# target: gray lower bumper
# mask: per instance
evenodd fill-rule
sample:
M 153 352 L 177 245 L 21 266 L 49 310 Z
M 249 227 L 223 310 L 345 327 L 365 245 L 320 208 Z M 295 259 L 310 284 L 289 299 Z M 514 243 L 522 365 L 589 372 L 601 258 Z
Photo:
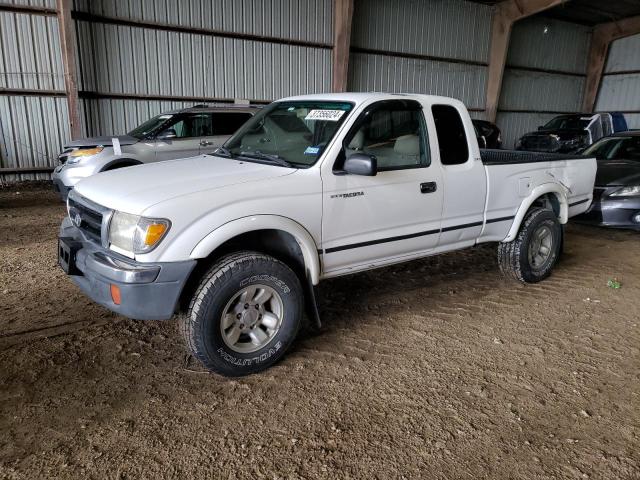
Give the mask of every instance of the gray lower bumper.
M 63 222 L 60 233 L 61 239 L 72 239 L 82 244 L 81 248 L 75 252 L 74 265 L 81 275 L 70 275 L 75 284 L 90 298 L 106 308 L 130 318 L 140 320 L 165 320 L 171 318 L 176 311 L 180 294 L 191 272 L 197 263 L 194 259 L 188 261 L 147 264 L 134 261 L 116 254 L 83 239 L 80 232 L 74 226 L 68 226 L 68 222 Z M 120 294 L 120 304 L 115 303 L 111 293 L 111 285 L 118 287 Z

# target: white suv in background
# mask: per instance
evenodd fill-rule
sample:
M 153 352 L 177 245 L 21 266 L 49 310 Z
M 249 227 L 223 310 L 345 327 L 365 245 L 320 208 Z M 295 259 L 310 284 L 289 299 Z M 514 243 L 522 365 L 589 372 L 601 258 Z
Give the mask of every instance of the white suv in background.
M 60 164 L 55 168 L 52 178 L 55 189 L 65 201 L 69 191 L 82 179 L 101 172 L 145 163 L 182 158 L 211 153 L 224 142 L 257 111 L 257 107 L 245 105 L 239 106 L 230 105 L 218 106 L 197 105 L 193 107 L 160 114 L 137 127 L 126 135 L 95 137 L 72 141 L 66 145 L 59 159 Z

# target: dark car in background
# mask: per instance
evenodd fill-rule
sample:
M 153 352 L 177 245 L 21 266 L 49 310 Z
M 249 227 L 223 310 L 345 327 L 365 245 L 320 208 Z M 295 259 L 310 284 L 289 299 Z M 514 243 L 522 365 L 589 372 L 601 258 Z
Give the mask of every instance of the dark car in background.
M 584 155 L 596 157 L 598 165 L 593 202 L 589 210 L 576 218 L 577 221 L 610 227 L 629 228 L 640 230 L 640 131 L 630 131 L 604 138 L 585 150 Z
M 478 143 L 480 148 L 489 149 L 500 149 L 502 146 L 502 138 L 500 129 L 494 124 L 488 121 L 482 120 L 472 120 L 473 125 L 475 130 Z
M 611 113 L 581 114 L 558 115 L 536 131 L 527 133 L 518 140 L 515 146 L 516 150 L 563 153 L 576 153 L 591 145 L 601 138 L 628 129 L 625 117 L 620 113 Z

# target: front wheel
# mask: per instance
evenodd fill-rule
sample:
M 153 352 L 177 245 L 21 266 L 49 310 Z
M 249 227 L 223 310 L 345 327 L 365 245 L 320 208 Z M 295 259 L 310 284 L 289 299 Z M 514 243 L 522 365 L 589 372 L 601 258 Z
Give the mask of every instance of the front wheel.
M 180 318 L 180 326 L 189 351 L 210 370 L 226 376 L 241 376 L 261 371 L 272 365 L 280 359 L 296 337 L 302 321 L 303 309 L 303 291 L 297 276 L 287 265 L 270 256 L 254 252 L 241 252 L 224 257 L 210 269 L 197 288 L 186 315 Z
M 498 258 L 500 269 L 506 277 L 525 283 L 536 283 L 548 277 L 557 262 L 561 251 L 563 236 L 562 228 L 554 212 L 547 209 L 535 208 L 530 210 L 524 220 L 517 237 L 511 242 L 500 243 L 498 249 Z

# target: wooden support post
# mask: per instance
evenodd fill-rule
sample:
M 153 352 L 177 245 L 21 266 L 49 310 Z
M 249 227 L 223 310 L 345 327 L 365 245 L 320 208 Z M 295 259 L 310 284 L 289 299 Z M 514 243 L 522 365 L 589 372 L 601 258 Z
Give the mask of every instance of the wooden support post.
M 600 24 L 595 27 L 593 31 L 587 67 L 587 75 L 583 100 L 582 109 L 585 113 L 593 112 L 595 105 L 610 45 L 615 40 L 637 34 L 640 34 L 640 16 L 625 19 L 615 22 Z
M 347 90 L 348 73 L 353 11 L 354 7 L 354 0 L 334 0 L 334 34 L 333 57 L 333 71 L 332 88 L 334 92 L 343 92 Z
M 504 71 L 508 50 L 511 31 L 514 23 L 519 20 L 561 4 L 568 0 L 505 0 L 497 5 L 493 16 L 486 95 L 486 119 L 490 121 L 495 122 L 502 85 Z
M 57 6 L 59 30 L 62 52 L 62 56 L 65 80 L 65 85 L 70 126 L 71 139 L 77 139 L 81 137 L 81 129 L 78 100 L 78 94 L 76 64 L 76 51 L 75 30 L 71 12 L 72 0 L 57 0 Z

